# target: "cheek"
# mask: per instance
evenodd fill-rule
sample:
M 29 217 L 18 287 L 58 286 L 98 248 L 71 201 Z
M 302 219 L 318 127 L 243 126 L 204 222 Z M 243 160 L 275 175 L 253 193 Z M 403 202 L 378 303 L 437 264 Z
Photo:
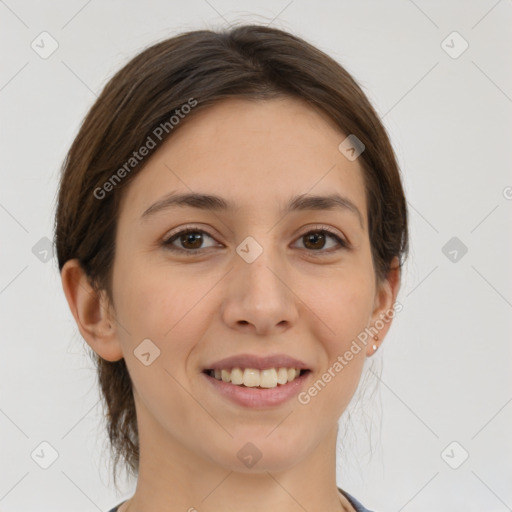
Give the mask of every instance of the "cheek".
M 166 415 L 162 411 L 172 410 L 180 417 L 191 404 L 185 405 L 183 390 L 180 384 L 186 382 L 185 367 L 192 348 L 201 335 L 200 322 L 201 309 L 198 303 L 204 292 L 196 288 L 186 293 L 177 276 L 167 278 L 163 272 L 138 272 L 124 274 L 130 277 L 119 288 L 119 295 L 124 294 L 119 306 L 119 321 L 125 325 L 129 333 L 121 329 L 122 341 L 126 364 L 139 397 L 155 416 L 162 415 L 160 419 L 163 423 Z
M 180 329 L 181 323 L 185 322 L 204 293 L 203 286 L 190 286 L 190 279 L 185 277 L 182 273 L 158 266 L 138 265 L 136 261 L 132 261 L 130 267 L 119 265 L 118 272 L 119 280 L 114 286 L 117 292 L 116 309 L 120 321 L 125 321 L 127 329 L 135 341 L 142 336 L 164 341 L 172 336 L 173 332 Z
M 364 273 L 354 274 L 349 279 L 339 280 L 311 298 L 312 309 L 321 321 L 315 322 L 316 330 L 314 337 L 321 342 L 325 350 L 325 355 L 317 378 L 305 392 L 301 399 L 306 408 L 310 405 L 329 417 L 333 423 L 340 417 L 352 398 L 359 382 L 366 357 L 366 346 L 357 339 L 368 325 L 373 305 L 373 286 Z
M 210 320 L 207 308 L 209 303 L 208 293 L 218 280 L 219 276 L 213 276 L 195 279 L 185 272 L 173 271 L 156 265 L 150 268 L 138 267 L 134 266 L 130 269 L 124 268 L 123 279 L 119 281 L 117 291 L 119 298 L 117 312 L 119 321 L 126 329 L 119 330 L 128 365 L 134 369 L 141 364 L 136 358 L 141 342 L 149 338 L 157 348 L 158 358 L 154 362 L 177 377 L 183 376 L 190 353 L 201 339 Z M 146 343 L 150 350 L 153 345 Z
M 339 275 L 324 279 L 322 287 L 315 286 L 308 295 L 307 304 L 319 319 L 317 336 L 327 341 L 332 350 L 344 351 L 347 344 L 349 345 L 354 338 L 367 327 L 372 312 L 375 292 L 373 283 L 366 272 L 360 272 L 353 268 Z

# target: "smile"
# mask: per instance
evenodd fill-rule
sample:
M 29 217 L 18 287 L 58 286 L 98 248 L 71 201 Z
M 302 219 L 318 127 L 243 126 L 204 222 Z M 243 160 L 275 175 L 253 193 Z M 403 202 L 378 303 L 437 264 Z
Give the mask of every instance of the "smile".
M 221 381 L 233 384 L 233 385 L 249 387 L 256 387 L 268 389 L 277 387 L 279 385 L 284 385 L 295 380 L 295 379 L 308 370 L 302 370 L 298 368 L 271 368 L 260 370 L 252 368 L 242 368 L 236 367 L 232 369 L 224 369 L 206 370 L 209 376 Z
M 247 408 L 266 409 L 280 405 L 296 397 L 305 386 L 307 381 L 312 374 L 311 370 L 298 370 L 294 368 L 270 368 L 262 370 L 257 370 L 249 368 L 234 368 L 230 370 L 226 369 L 206 370 L 201 373 L 206 380 L 210 390 L 217 396 L 224 398 L 238 406 L 242 406 Z M 286 383 L 284 380 L 286 371 Z

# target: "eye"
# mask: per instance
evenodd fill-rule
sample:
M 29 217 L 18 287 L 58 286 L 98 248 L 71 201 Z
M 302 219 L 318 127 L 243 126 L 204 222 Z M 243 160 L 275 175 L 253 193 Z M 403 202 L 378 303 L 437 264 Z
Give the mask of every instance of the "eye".
M 349 248 L 349 244 L 338 235 L 325 226 L 320 226 L 301 235 L 298 240 L 305 240 L 302 248 L 313 253 L 331 253 L 343 248 Z M 205 237 L 214 240 L 213 237 L 203 230 L 196 227 L 189 227 L 174 234 L 167 239 L 163 241 L 163 245 L 170 251 L 185 253 L 189 255 L 198 253 L 205 249 L 216 246 L 214 243 L 208 247 L 202 247 Z M 334 241 L 334 250 L 332 247 L 327 250 L 321 250 L 325 248 L 326 242 L 329 238 Z M 181 247 L 174 244 L 181 243 Z
M 193 254 L 200 251 L 204 236 L 214 240 L 207 232 L 197 228 L 191 227 L 183 230 L 173 235 L 162 243 L 171 251 L 186 252 L 190 254 Z M 182 247 L 172 246 L 175 241 L 181 243 Z
M 325 226 L 321 226 L 302 234 L 299 240 L 304 240 L 305 249 L 309 249 L 313 252 L 328 253 L 336 252 L 340 248 L 348 248 L 349 244 L 338 235 Z M 327 238 L 330 238 L 335 241 L 334 249 L 324 250 L 320 250 L 325 248 Z M 335 248 L 337 244 L 338 248 Z

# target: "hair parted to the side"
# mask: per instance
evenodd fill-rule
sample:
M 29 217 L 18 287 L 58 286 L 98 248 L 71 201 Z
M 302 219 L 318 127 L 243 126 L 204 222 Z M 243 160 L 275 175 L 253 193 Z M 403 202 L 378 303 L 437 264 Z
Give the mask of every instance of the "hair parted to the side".
M 354 134 L 366 147 L 358 159 L 364 169 L 371 249 L 377 282 L 386 277 L 395 255 L 401 267 L 408 253 L 408 214 L 397 161 L 386 131 L 366 96 L 351 75 L 332 58 L 300 38 L 284 31 L 259 25 L 244 25 L 220 31 L 201 30 L 187 32 L 157 43 L 138 54 L 111 78 L 86 116 L 62 166 L 55 220 L 55 246 L 60 271 L 68 259 L 77 258 L 95 290 L 106 295 L 112 303 L 112 267 L 114 259 L 116 227 L 123 190 L 143 168 L 149 157 L 134 165 L 115 186 L 105 187 L 115 173 L 132 158 L 132 154 L 158 133 L 158 146 L 196 112 L 220 100 L 233 97 L 258 100 L 287 96 L 300 98 L 327 114 L 346 135 Z M 91 351 L 97 370 L 101 393 L 107 408 L 107 430 L 114 462 L 114 482 L 119 459 L 124 459 L 126 469 L 135 476 L 138 472 L 139 454 L 137 422 L 131 381 L 124 359 L 114 362 L 106 361 Z M 171 130 L 160 129 L 192 98 L 198 104 Z

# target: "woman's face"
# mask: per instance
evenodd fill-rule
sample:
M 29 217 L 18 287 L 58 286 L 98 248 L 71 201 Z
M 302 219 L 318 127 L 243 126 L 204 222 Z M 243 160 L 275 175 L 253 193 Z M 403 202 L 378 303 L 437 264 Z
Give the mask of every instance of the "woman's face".
M 227 100 L 194 114 L 154 154 L 125 192 L 118 221 L 113 279 L 113 296 L 119 357 L 124 357 L 133 382 L 142 452 L 151 450 L 164 461 L 171 454 L 237 471 L 250 471 L 251 461 L 260 458 L 255 468 L 271 470 L 291 468 L 336 440 L 337 422 L 357 387 L 365 357 L 372 354 L 373 338 L 362 344 L 360 335 L 391 306 L 398 291 L 387 282 L 376 288 L 368 231 L 367 205 L 361 164 L 346 158 L 337 147 L 347 137 L 325 117 L 298 100 L 288 98 L 268 101 Z M 309 371 L 294 383 L 259 389 L 219 381 L 205 373 L 223 359 L 241 355 L 259 358 L 270 356 L 289 357 L 301 361 Z M 164 206 L 169 194 L 196 194 L 217 196 L 234 208 L 220 208 L 219 203 L 205 200 Z M 275 368 L 282 379 L 285 373 L 278 368 L 293 366 L 292 361 L 239 361 L 242 380 L 244 368 Z M 294 205 L 294 197 L 338 195 L 345 200 L 327 209 L 321 201 Z M 275 384 L 272 370 L 260 373 L 246 372 L 246 378 L 264 377 L 265 385 Z M 186 228 L 194 228 L 187 236 L 173 236 Z M 324 375 L 316 391 L 307 391 Z M 390 325 L 380 331 L 380 341 Z M 230 370 L 234 364 L 220 363 Z

